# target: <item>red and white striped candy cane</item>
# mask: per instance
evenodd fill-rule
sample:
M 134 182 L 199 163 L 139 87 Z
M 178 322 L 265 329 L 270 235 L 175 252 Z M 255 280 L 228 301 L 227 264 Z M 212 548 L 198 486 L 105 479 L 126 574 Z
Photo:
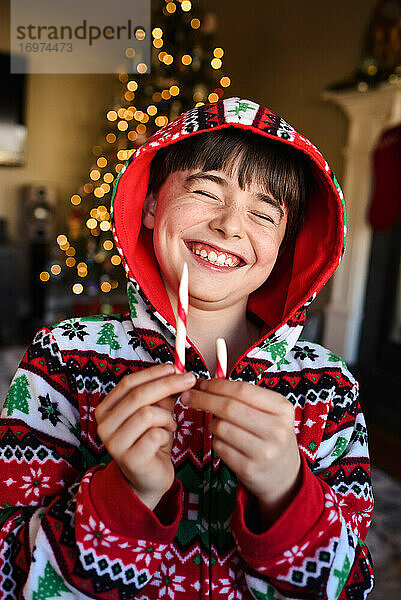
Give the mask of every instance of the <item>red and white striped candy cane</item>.
M 188 270 L 187 263 L 184 263 L 179 289 L 178 299 L 176 331 L 175 350 L 175 365 L 181 373 L 185 371 L 185 352 L 186 332 L 188 308 Z
M 216 374 L 216 378 L 226 378 L 227 372 L 227 349 L 226 344 L 224 338 L 218 338 L 216 341 L 216 351 L 217 359 Z

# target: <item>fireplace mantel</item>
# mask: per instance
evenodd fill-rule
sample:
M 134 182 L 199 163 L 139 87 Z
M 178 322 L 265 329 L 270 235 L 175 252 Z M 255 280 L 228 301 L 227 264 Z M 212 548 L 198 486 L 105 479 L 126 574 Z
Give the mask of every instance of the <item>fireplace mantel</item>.
M 333 278 L 330 301 L 325 311 L 325 323 L 323 339 L 324 345 L 343 358 L 350 366 L 357 362 L 371 241 L 372 232 L 367 221 L 367 212 L 370 200 L 372 179 L 372 153 L 381 134 L 386 129 L 401 123 L 401 81 L 397 80 L 393 83 L 383 83 L 377 89 L 361 92 L 356 90 L 346 91 L 324 92 L 321 97 L 338 105 L 346 115 L 349 121 L 346 145 L 343 150 L 344 160 L 344 173 L 341 181 L 346 203 L 348 222 L 347 246 L 344 257 Z

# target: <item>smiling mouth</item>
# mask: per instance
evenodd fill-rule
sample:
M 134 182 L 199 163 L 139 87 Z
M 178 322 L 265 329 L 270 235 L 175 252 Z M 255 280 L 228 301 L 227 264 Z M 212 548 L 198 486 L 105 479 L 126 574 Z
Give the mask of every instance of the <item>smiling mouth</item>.
M 200 258 L 216 266 L 236 268 L 243 266 L 246 263 L 240 257 L 227 251 L 220 250 L 214 246 L 212 246 L 203 242 L 188 241 L 184 243 L 190 251 Z

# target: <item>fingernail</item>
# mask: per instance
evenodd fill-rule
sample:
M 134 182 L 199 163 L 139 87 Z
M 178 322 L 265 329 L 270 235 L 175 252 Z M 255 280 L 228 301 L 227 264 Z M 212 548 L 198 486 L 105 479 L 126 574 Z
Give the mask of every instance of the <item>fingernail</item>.
M 163 370 L 167 373 L 173 373 L 175 369 L 174 365 L 169 363 L 163 365 Z
M 190 372 L 186 372 L 183 376 L 183 381 L 187 383 L 192 382 L 196 379 L 195 378 L 194 374 Z
M 188 402 L 188 401 L 190 397 L 190 393 L 188 390 L 181 395 L 181 402 L 185 403 Z

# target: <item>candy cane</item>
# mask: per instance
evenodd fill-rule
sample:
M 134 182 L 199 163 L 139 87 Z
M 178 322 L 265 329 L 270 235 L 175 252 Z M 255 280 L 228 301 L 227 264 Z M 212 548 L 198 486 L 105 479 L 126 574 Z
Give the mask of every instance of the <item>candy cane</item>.
M 175 365 L 181 373 L 185 371 L 185 353 L 186 331 L 188 307 L 188 270 L 187 263 L 184 263 L 179 289 L 177 312 L 176 336 L 175 345 Z
M 224 338 L 218 338 L 216 341 L 217 367 L 216 365 L 216 378 L 226 378 L 227 370 L 227 349 L 226 344 Z

